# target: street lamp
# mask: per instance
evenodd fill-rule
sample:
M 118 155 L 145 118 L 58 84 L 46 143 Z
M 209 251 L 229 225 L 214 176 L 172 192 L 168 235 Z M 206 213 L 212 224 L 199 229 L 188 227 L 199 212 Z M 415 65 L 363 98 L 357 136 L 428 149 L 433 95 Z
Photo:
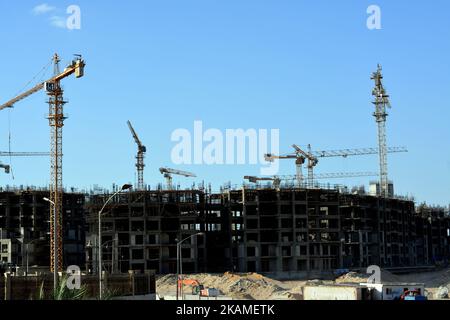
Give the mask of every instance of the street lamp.
M 57 240 L 57 227 L 56 204 L 51 200 L 45 197 L 44 196 L 43 200 L 52 204 L 54 209 L 53 216 L 53 240 L 54 238 L 53 245 L 53 254 L 54 252 L 53 260 L 53 264 L 54 268 L 53 273 L 54 282 L 53 284 L 54 292 L 56 292 L 58 279 L 58 275 L 57 254 L 58 247 Z
M 41 237 L 42 238 L 35 239 L 27 243 L 26 244 L 26 276 L 28 276 L 29 270 L 29 245 L 30 245 L 37 241 L 45 241 L 45 238 Z
M 202 232 L 200 232 L 192 235 L 178 242 L 177 243 L 177 279 L 176 283 L 177 287 L 176 294 L 176 298 L 178 301 L 179 293 L 179 283 L 181 280 L 181 296 L 182 294 L 182 285 L 183 287 L 182 278 L 182 261 L 181 244 L 185 241 L 192 238 L 198 236 L 202 236 L 206 234 Z M 179 239 L 175 239 L 176 242 Z
M 129 184 L 124 184 L 121 189 L 108 198 L 101 209 L 98 213 L 98 261 L 99 267 L 98 265 L 99 279 L 99 297 L 100 301 L 102 299 L 103 287 L 102 265 L 102 251 L 101 236 L 102 238 L 101 231 L 101 218 L 103 211 L 108 203 L 117 195 L 123 191 L 127 190 L 133 187 Z

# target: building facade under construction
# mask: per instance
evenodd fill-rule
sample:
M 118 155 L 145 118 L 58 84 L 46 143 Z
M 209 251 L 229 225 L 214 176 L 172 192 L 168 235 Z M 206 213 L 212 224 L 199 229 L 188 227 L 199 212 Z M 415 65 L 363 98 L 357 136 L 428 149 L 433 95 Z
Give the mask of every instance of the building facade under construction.
M 48 267 L 50 262 L 50 212 L 49 203 L 43 199 L 49 197 L 49 190 L 27 190 L 11 189 L 0 192 L 0 241 L 1 245 L 0 262 L 3 268 L 8 265 L 25 271 L 27 265 L 34 266 Z M 85 195 L 80 193 L 63 193 L 63 240 L 64 245 L 63 252 L 64 265 L 84 265 L 85 253 L 84 255 L 86 223 L 84 215 Z
M 388 268 L 404 268 L 445 263 L 450 258 L 450 218 L 444 209 L 421 206 L 416 208 L 414 202 L 409 200 L 348 193 L 332 188 L 303 189 L 299 188 L 244 188 L 212 194 L 199 190 L 139 191 L 118 195 L 106 210 L 102 220 L 103 261 L 106 269 L 111 272 L 126 272 L 130 270 L 154 270 L 158 273 L 175 273 L 177 262 L 177 243 L 181 240 L 194 236 L 181 244 L 183 272 L 221 272 L 226 271 L 245 272 L 309 274 L 345 268 L 363 268 L 373 264 Z M 87 207 L 89 230 L 86 268 L 92 272 L 97 270 L 98 226 L 97 213 L 109 195 L 96 195 L 91 198 Z M 205 235 L 192 236 L 200 233 Z

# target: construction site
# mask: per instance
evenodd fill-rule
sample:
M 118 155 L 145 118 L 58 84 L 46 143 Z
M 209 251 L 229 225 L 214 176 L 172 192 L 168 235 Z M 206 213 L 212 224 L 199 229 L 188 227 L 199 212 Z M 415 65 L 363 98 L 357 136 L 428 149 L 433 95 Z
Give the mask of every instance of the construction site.
M 450 220 L 443 209 L 416 207 L 413 202 L 399 199 L 384 199 L 368 195 L 356 195 L 333 189 L 294 189 L 244 188 L 240 190 L 231 190 L 218 194 L 209 194 L 199 190 L 153 191 L 132 192 L 117 197 L 111 205 L 111 211 L 102 218 L 103 236 L 102 242 L 111 242 L 103 262 L 108 270 L 119 272 L 130 270 L 155 270 L 159 274 L 175 273 L 177 260 L 176 241 L 200 233 L 204 236 L 194 237 L 182 244 L 183 269 L 186 273 L 255 272 L 267 274 L 274 273 L 281 277 L 293 277 L 296 272 L 299 277 L 313 277 L 318 274 L 344 268 L 362 268 L 372 265 L 378 265 L 384 268 L 411 268 L 447 262 L 450 254 L 447 231 L 450 227 Z M 95 259 L 88 261 L 91 270 L 96 270 L 96 258 L 95 247 L 98 223 L 96 214 L 104 202 L 105 195 L 91 197 L 87 210 L 89 229 L 87 242 L 93 244 L 89 256 Z
M 60 81 L 71 75 L 81 78 L 84 74 L 85 61 L 79 56 L 61 73 L 59 69 L 59 56 L 53 58 L 54 76 L 0 106 L 0 110 L 9 108 L 32 94 L 44 89 L 49 97 L 49 123 L 51 130 L 51 153 L 4 153 L 3 156 L 51 156 L 50 187 L 44 189 L 4 188 L 0 193 L 0 235 L 2 268 L 4 273 L 23 276 L 35 273 L 63 272 L 68 266 L 78 265 L 85 276 L 100 275 L 99 293 L 101 298 L 103 275 L 152 272 L 169 277 L 174 274 L 223 274 L 225 278 L 243 273 L 261 279 L 299 281 L 333 278 L 337 271 L 348 273 L 376 265 L 388 272 L 405 274 L 418 272 L 446 270 L 450 256 L 450 219 L 448 208 L 417 205 L 409 198 L 396 196 L 393 183 L 388 179 L 388 154 L 408 152 L 405 147 L 387 147 L 385 126 L 389 96 L 383 87 L 381 66 L 372 74 L 375 117 L 378 128 L 378 148 L 313 151 L 310 145 L 305 150 L 294 144 L 292 153 L 279 155 L 265 154 L 266 162 L 285 160 L 295 163 L 295 175 L 266 177 L 244 176 L 248 182 L 235 187 L 227 186 L 216 192 L 204 186 L 182 189 L 174 186 L 173 176 L 196 178 L 194 173 L 163 167 L 158 170 L 167 182 L 153 191 L 144 183 L 145 154 L 147 150 L 129 121 L 128 126 L 137 148 L 136 162 L 137 182 L 135 186 L 125 185 L 103 193 L 75 193 L 64 190 L 62 182 L 62 136 L 64 99 Z M 379 159 L 379 173 L 363 173 L 316 174 L 314 170 L 322 158 L 377 155 Z M 380 180 L 370 183 L 369 191 L 329 183 L 324 180 L 375 175 Z M 173 278 L 159 279 L 162 288 L 167 281 L 174 288 Z M 10 166 L 2 164 L 2 168 L 9 174 Z M 303 166 L 307 167 L 307 175 L 303 176 Z M 220 276 L 214 284 L 220 288 Z

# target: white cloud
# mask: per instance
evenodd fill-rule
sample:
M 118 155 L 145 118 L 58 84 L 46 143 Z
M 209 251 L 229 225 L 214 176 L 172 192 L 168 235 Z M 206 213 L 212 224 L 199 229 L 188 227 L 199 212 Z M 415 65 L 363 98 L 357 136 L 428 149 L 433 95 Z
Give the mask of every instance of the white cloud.
M 49 12 L 54 11 L 56 8 L 47 4 L 48 3 L 45 3 L 38 5 L 34 7 L 32 11 L 34 15 L 40 15 L 45 14 Z
M 66 19 L 64 17 L 58 16 L 54 16 L 50 17 L 50 24 L 55 27 L 62 28 L 66 28 L 67 26 Z

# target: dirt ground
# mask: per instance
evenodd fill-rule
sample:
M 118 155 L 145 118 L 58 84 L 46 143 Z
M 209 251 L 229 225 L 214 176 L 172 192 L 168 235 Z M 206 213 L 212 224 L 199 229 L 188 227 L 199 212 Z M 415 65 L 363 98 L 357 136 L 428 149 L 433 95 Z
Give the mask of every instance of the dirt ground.
M 256 273 L 240 274 L 224 273 L 226 274 L 206 274 L 184 275 L 184 278 L 194 279 L 207 288 L 216 288 L 224 295 L 234 299 L 245 300 L 296 300 L 301 299 L 302 287 L 309 283 L 311 284 L 356 283 L 367 282 L 368 275 L 350 272 L 332 281 L 311 280 L 309 281 L 280 281 L 268 278 Z M 425 283 L 426 293 L 429 299 L 436 299 L 436 293 L 439 287 L 446 286 L 450 289 L 450 269 L 431 272 L 415 273 L 400 275 L 394 275 L 383 269 L 381 277 L 383 282 L 406 282 Z M 175 295 L 176 287 L 176 275 L 166 275 L 157 278 L 157 292 L 160 296 L 169 295 Z M 184 290 L 190 293 L 191 288 L 185 287 Z

